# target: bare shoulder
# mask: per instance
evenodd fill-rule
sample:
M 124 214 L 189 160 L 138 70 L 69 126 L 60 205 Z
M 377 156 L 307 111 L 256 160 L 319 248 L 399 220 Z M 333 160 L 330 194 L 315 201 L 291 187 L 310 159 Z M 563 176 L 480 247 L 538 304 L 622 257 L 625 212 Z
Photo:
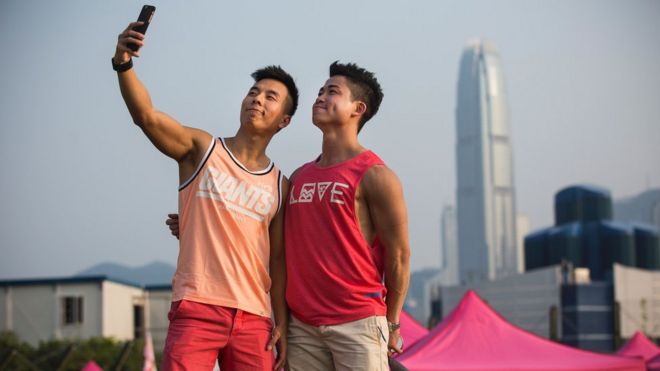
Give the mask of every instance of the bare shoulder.
M 205 131 L 197 128 L 184 126 L 184 130 L 187 132 L 191 142 L 190 144 L 192 148 L 187 159 L 189 162 L 195 166 L 200 162 L 206 153 L 214 139 L 212 135 Z
M 192 127 L 185 127 L 189 132 L 194 144 L 197 150 L 201 150 L 200 149 L 205 151 L 209 146 L 212 140 L 214 139 L 212 135 L 204 130 Z
M 384 192 L 389 193 L 394 191 L 395 192 L 401 189 L 401 183 L 395 172 L 385 165 L 374 165 L 365 174 L 361 182 L 360 187 L 367 194 L 376 194 Z
M 388 241 L 397 233 L 402 231 L 400 227 L 407 223 L 407 213 L 403 190 L 400 180 L 393 170 L 384 165 L 377 165 L 369 169 L 365 174 L 359 188 L 368 209 L 377 234 L 383 242 Z

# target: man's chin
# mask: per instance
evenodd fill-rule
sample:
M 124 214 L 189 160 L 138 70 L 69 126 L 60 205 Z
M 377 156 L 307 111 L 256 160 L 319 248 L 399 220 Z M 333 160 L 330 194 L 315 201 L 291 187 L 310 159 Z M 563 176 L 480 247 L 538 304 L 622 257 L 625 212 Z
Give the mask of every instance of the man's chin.
M 317 115 L 313 114 L 312 117 L 312 121 L 314 125 L 318 126 L 322 125 L 328 121 L 329 120 L 325 119 L 322 115 Z

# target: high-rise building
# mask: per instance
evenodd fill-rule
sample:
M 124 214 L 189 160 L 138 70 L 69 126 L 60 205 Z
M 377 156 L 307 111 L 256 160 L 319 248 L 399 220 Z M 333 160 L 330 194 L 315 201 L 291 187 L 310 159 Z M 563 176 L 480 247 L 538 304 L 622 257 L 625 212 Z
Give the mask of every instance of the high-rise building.
M 524 239 L 528 234 L 530 230 L 530 220 L 526 215 L 518 213 L 517 218 L 516 230 L 517 236 L 516 242 L 517 246 L 517 272 L 521 273 L 525 271 L 525 267 L 524 265 L 525 261 L 524 252 Z
M 513 181 L 512 150 L 506 92 L 498 52 L 492 44 L 479 40 L 468 42 L 463 52 L 460 65 L 456 114 L 457 217 L 460 277 L 462 282 L 472 282 L 514 274 L 517 270 L 516 223 L 515 195 Z
M 455 285 L 459 283 L 458 266 L 458 247 L 456 223 L 456 211 L 455 207 L 449 205 L 445 205 L 442 210 L 441 223 L 441 260 L 440 264 L 441 270 L 441 275 L 440 279 L 442 284 L 446 286 Z
M 416 319 L 416 320 L 425 326 L 431 314 L 431 286 L 436 286 L 438 281 L 439 269 L 435 268 L 428 268 L 410 273 L 410 283 L 409 288 L 404 305 L 404 309 Z

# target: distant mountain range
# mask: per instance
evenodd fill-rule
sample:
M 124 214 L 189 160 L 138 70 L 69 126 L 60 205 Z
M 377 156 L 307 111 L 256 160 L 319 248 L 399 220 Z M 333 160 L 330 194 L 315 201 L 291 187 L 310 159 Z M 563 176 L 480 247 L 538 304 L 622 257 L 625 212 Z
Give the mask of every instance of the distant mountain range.
M 170 264 L 162 262 L 154 262 L 138 267 L 129 267 L 115 263 L 103 262 L 75 274 L 75 276 L 81 276 L 104 275 L 113 278 L 143 285 L 164 285 L 171 284 L 172 277 L 175 271 L 175 267 Z

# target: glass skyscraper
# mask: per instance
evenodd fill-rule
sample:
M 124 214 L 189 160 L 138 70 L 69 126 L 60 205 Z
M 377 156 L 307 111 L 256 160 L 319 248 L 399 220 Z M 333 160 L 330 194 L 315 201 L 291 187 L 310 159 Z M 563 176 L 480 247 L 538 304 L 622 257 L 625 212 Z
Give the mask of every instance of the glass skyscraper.
M 476 40 L 468 43 L 463 52 L 460 65 L 456 118 L 457 220 L 459 255 L 459 273 L 461 282 L 466 283 L 501 277 L 517 272 L 516 223 L 515 194 L 513 179 L 512 150 L 506 92 L 498 52 L 492 44 L 481 40 Z

